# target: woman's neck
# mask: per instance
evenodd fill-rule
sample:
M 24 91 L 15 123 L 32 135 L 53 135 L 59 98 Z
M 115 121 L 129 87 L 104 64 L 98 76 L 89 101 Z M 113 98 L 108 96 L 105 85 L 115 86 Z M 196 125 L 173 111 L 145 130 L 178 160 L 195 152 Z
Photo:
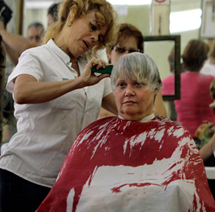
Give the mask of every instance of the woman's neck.
M 77 60 L 74 62 L 72 62 L 72 68 L 77 71 L 79 77 L 80 75 L 80 73 L 78 64 Z
M 57 36 L 54 40 L 55 44 L 70 57 L 70 61 L 72 64 L 72 68 L 77 71 L 78 75 L 79 77 L 80 75 L 80 73 L 77 61 L 77 58 L 76 58 L 69 53 L 68 48 L 64 43 L 61 37 L 59 36 Z
M 215 58 L 211 57 L 209 59 L 209 63 L 214 65 L 215 63 Z

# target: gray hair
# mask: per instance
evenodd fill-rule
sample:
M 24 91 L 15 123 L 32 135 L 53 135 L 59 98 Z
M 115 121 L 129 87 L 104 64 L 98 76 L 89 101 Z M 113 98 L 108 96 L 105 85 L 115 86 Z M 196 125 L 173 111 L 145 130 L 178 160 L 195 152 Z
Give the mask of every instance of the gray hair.
M 38 22 L 35 22 L 31 23 L 28 27 L 28 29 L 32 27 L 36 29 L 37 28 L 41 28 L 40 32 L 41 32 L 42 35 L 44 32 L 44 27 L 42 23 Z
M 157 88 L 158 92 L 162 86 L 163 87 L 158 69 L 154 61 L 148 55 L 143 53 L 135 52 L 136 53 L 132 53 L 125 55 L 121 56 L 115 64 L 111 75 L 111 83 L 113 91 L 115 88 L 115 84 L 118 78 L 124 76 L 132 80 L 137 80 L 137 82 L 141 82 L 144 79 L 146 79 L 152 91 L 156 90 Z

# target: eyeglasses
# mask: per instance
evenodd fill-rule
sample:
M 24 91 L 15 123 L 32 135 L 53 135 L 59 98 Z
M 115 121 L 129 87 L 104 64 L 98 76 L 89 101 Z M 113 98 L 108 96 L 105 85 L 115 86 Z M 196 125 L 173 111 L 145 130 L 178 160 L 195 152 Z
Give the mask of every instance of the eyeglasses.
M 124 54 L 127 50 L 128 52 L 129 53 L 136 52 L 140 52 L 140 49 L 132 48 L 128 49 L 122 46 L 114 46 L 113 49 L 114 51 L 120 54 Z

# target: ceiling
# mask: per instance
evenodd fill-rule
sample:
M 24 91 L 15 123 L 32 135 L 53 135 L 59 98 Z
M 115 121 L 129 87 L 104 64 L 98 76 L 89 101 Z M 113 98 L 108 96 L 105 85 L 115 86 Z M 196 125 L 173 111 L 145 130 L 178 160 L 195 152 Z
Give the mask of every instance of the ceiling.
M 51 4 L 61 2 L 61 0 L 25 0 L 25 7 L 28 9 L 47 9 Z M 151 4 L 151 2 L 152 0 L 116 0 L 108 0 L 110 3 L 114 5 L 114 4 L 119 5 L 119 4 L 123 5 L 127 5 L 132 4 L 130 5 L 147 4 Z M 178 5 L 180 6 L 189 4 L 190 5 L 199 3 L 200 6 L 202 0 L 169 0 L 172 6 L 174 5 L 174 6 Z

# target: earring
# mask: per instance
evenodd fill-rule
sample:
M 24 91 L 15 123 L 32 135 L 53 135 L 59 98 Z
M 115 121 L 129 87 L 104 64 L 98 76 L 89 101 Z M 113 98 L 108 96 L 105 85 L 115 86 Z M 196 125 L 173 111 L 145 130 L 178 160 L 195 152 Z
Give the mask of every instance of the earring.
M 72 23 L 73 22 L 68 23 L 68 27 L 69 27 L 73 24 Z

